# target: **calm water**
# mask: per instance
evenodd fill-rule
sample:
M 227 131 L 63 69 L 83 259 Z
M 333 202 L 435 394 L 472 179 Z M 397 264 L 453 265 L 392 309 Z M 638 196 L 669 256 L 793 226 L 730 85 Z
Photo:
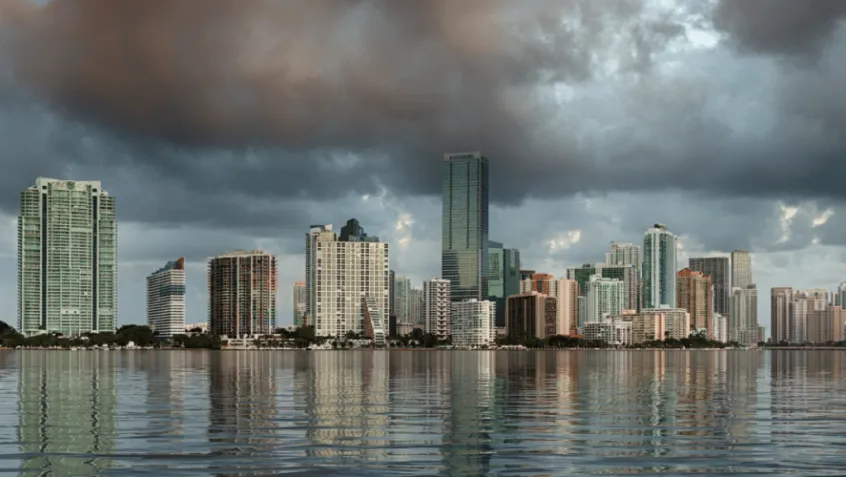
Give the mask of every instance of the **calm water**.
M 0 474 L 33 476 L 150 475 L 297 475 L 380 476 L 413 475 L 519 476 L 681 474 L 726 475 L 758 474 L 822 476 L 846 474 L 846 351 L 712 352 L 595 351 L 527 352 L 328 351 L 308 352 L 173 351 L 70 352 L 0 351 Z

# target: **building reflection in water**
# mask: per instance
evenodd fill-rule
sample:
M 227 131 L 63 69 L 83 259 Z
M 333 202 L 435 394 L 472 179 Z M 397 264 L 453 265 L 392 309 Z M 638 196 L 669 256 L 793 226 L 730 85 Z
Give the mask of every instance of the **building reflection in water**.
M 211 450 L 210 470 L 214 471 L 219 461 L 220 468 L 235 469 L 250 474 L 254 456 L 266 460 L 273 457 L 279 445 L 276 434 L 276 420 L 278 413 L 276 398 L 275 368 L 272 354 L 246 351 L 227 351 L 209 354 L 209 395 L 210 407 L 208 427 L 208 437 Z
M 450 412 L 442 426 L 447 430 L 442 447 L 443 464 L 442 475 L 446 476 L 479 475 L 489 475 L 493 450 L 492 442 L 493 402 L 493 393 L 495 362 L 495 352 L 450 352 L 449 366 L 450 372 L 449 380 Z
M 188 358 L 207 355 L 183 351 L 174 351 L 165 353 L 151 353 L 139 355 L 142 359 L 135 360 L 136 353 L 129 354 L 130 365 L 145 372 L 147 426 L 146 445 L 165 451 L 172 451 L 172 446 L 175 441 L 181 441 L 185 433 L 185 389 Z
M 307 428 L 306 435 L 311 444 L 305 454 L 325 465 L 353 466 L 368 461 L 383 461 L 388 458 L 390 449 L 387 428 L 391 420 L 388 379 L 389 375 L 388 360 L 390 353 L 386 351 L 358 351 L 354 352 L 321 352 L 309 353 L 302 358 L 305 362 L 303 366 L 297 366 L 297 381 L 303 383 L 305 390 Z
M 19 356 L 19 399 L 18 403 L 20 452 L 24 455 L 20 475 L 96 476 L 112 465 L 111 459 L 104 456 L 113 452 L 115 439 L 116 385 L 115 354 L 107 352 L 22 352 Z

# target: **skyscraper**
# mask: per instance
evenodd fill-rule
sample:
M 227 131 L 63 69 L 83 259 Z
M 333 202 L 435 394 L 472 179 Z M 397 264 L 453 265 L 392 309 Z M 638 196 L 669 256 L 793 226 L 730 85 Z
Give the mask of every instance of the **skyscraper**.
M 790 287 L 773 287 L 771 290 L 771 323 L 770 330 L 773 343 L 778 344 L 783 342 L 786 343 L 789 341 L 789 329 L 791 306 L 793 294 L 793 289 Z
M 307 301 L 307 290 L 305 282 L 295 282 L 293 290 L 293 310 L 294 326 L 299 327 L 306 326 L 307 324 L 305 319 L 306 315 Z
M 261 250 L 249 251 L 239 250 L 211 258 L 208 265 L 209 329 L 211 333 L 232 338 L 270 334 L 275 331 L 276 323 L 277 265 L 276 257 Z
M 185 281 L 184 258 L 180 258 L 174 261 L 169 262 L 162 268 L 147 277 L 147 316 L 148 324 L 155 334 L 164 338 L 170 338 L 177 334 L 183 334 L 185 329 Z
M 665 304 L 671 308 L 676 308 L 677 241 L 676 236 L 668 230 L 664 224 L 656 224 L 653 228 L 648 229 L 644 238 L 642 276 L 643 274 L 643 308 L 653 309 Z
M 318 238 L 323 234 L 327 236 L 334 235 L 332 225 L 311 225 L 309 232 L 306 233 L 305 271 L 306 293 L 307 297 L 306 306 L 306 319 L 312 327 L 315 325 L 314 316 L 314 310 L 316 310 L 316 302 L 317 296 L 316 292 L 317 280 L 316 276 L 318 267 L 316 260 L 318 247 L 317 242 Z
M 488 160 L 479 152 L 445 154 L 443 164 L 442 259 L 441 276 L 451 282 L 451 299 L 458 302 L 470 299 L 484 300 L 488 299 L 488 235 L 489 171 Z
M 586 300 L 587 311 L 586 312 L 586 322 L 601 322 L 607 315 L 614 316 L 619 315 L 624 307 L 625 299 L 625 287 L 623 281 L 615 279 L 604 278 L 594 274 L 590 279 L 587 285 Z
M 488 291 L 490 300 L 494 302 L 496 307 L 495 322 L 495 327 L 505 327 L 505 301 L 508 296 L 520 293 L 520 255 L 518 250 L 504 248 L 500 242 L 489 241 Z
M 606 253 L 605 265 L 631 265 L 639 270 L 642 265 L 642 254 L 641 247 L 635 244 L 629 243 L 625 243 L 611 242 L 611 251 Z
M 438 278 L 432 278 L 423 282 L 423 312 L 425 323 L 425 332 L 436 335 L 439 340 L 445 340 L 451 335 L 451 304 L 450 281 Z
M 29 336 L 44 332 L 58 332 L 68 336 L 94 331 L 114 331 L 117 319 L 117 224 L 115 218 L 115 200 L 103 190 L 99 181 L 74 181 L 51 179 L 39 177 L 34 185 L 21 193 L 20 212 L 18 219 L 18 327 L 22 334 Z
M 378 237 L 368 237 L 359 224 L 352 219 L 345 228 L 345 240 L 341 240 L 332 230 L 331 225 L 312 227 L 307 235 L 306 260 L 307 291 L 309 304 L 309 323 L 314 326 L 316 335 L 340 337 L 351 331 L 357 333 L 365 332 L 362 298 L 367 297 L 366 310 L 371 319 L 378 319 L 383 323 L 373 323 L 373 327 L 384 331 L 389 329 L 390 270 L 388 243 L 380 242 Z
M 752 265 L 751 254 L 747 251 L 735 250 L 731 252 L 731 262 L 732 288 L 738 288 L 745 289 L 750 285 L 754 284 L 752 273 Z
M 729 257 L 698 257 L 689 259 L 689 267 L 691 271 L 700 272 L 711 277 L 711 281 L 713 288 L 713 308 L 714 312 L 727 316 L 730 312 L 730 298 L 731 292 Z
M 688 311 L 690 318 L 691 324 L 698 330 L 704 329 L 708 331 L 708 336 L 712 336 L 712 330 L 710 329 L 712 313 L 713 313 L 712 306 L 713 301 L 711 280 L 710 276 L 685 268 L 678 272 L 677 281 L 677 306 Z
M 731 306 L 731 313 L 728 318 L 729 338 L 730 341 L 736 341 L 744 346 L 754 346 L 758 343 L 757 290 L 752 284 L 748 288 L 743 289 L 735 287 L 732 289 Z

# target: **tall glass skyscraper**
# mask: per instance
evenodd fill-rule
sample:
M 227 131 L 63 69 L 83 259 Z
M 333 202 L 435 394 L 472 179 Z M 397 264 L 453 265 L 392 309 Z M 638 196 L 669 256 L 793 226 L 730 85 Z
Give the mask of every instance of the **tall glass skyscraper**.
M 677 246 L 677 237 L 669 231 L 665 225 L 657 224 L 652 228 L 648 229 L 644 237 L 642 277 L 643 281 L 643 307 L 648 309 L 657 308 L 662 305 L 666 305 L 672 308 L 676 307 Z
M 39 177 L 35 184 L 21 193 L 20 212 L 18 219 L 18 331 L 28 336 L 44 332 L 58 332 L 69 337 L 92 331 L 115 331 L 117 308 L 117 230 L 114 199 L 103 190 L 99 181 L 79 181 L 59 180 Z
M 489 296 L 488 287 L 489 175 L 488 160 L 479 152 L 445 154 L 443 164 L 443 183 L 442 278 L 451 281 L 451 301 L 458 302 L 469 299 L 486 300 Z

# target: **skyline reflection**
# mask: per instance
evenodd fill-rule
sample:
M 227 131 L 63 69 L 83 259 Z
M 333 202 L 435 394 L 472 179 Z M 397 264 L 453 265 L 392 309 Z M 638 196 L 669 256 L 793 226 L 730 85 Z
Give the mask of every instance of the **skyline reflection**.
M 163 474 L 247 476 L 293 472 L 297 475 L 429 475 L 452 476 L 642 474 L 686 474 L 719 475 L 777 470 L 798 475 L 835 475 L 844 468 L 838 450 L 846 446 L 846 382 L 846 355 L 836 351 L 547 351 L 360 351 L 313 352 L 187 351 L 161 352 L 0 351 L 0 397 L 13 404 L 0 410 L 0 470 L 21 475 L 134 475 L 133 469 Z

